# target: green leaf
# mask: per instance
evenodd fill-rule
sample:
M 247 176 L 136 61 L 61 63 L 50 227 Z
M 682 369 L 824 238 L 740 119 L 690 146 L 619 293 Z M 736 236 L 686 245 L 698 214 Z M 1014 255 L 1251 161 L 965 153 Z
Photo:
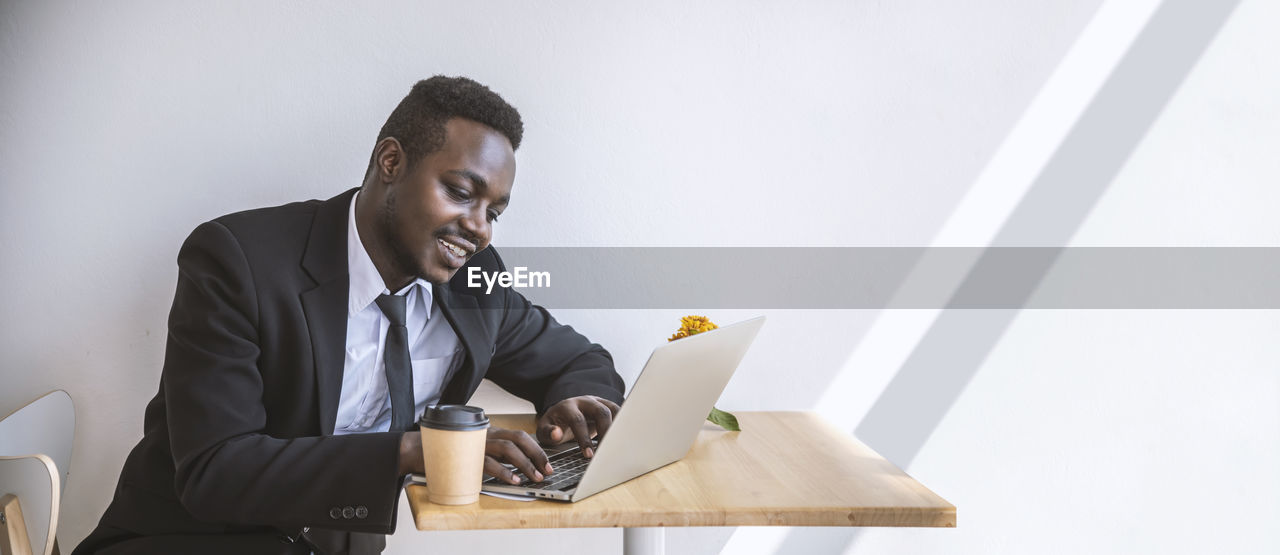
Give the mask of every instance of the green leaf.
M 741 431 L 737 418 L 732 414 L 713 407 L 707 418 L 707 420 L 729 431 Z

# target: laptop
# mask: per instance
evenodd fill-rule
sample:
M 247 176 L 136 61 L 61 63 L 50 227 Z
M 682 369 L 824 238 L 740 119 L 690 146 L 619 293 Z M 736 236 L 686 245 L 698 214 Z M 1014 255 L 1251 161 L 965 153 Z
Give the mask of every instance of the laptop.
M 511 485 L 490 477 L 482 485 L 483 491 L 575 502 L 677 461 L 690 450 L 708 414 L 742 360 L 765 320 L 762 316 L 664 344 L 654 350 L 604 438 L 595 445 L 593 458 L 585 459 L 576 441 L 549 449 L 547 453 L 555 473 L 542 482 L 532 482 L 520 472 L 521 485 Z

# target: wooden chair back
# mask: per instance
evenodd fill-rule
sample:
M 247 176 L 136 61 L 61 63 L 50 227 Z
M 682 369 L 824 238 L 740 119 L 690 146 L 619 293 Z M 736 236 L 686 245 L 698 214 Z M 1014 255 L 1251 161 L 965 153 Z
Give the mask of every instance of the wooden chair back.
M 4 499 L 1 549 L 3 555 L 11 553 L 50 555 L 57 553 L 56 532 L 60 501 L 69 473 L 75 425 L 74 405 L 66 391 L 57 390 L 49 393 L 9 414 L 0 421 L 0 498 Z M 21 528 L 15 521 L 21 521 Z

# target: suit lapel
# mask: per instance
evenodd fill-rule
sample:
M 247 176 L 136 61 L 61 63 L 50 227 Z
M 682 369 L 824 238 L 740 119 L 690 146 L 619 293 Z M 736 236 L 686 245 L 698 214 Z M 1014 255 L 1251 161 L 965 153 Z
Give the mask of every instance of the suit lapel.
M 345 351 L 349 278 L 346 249 L 348 212 L 351 200 L 357 189 L 352 189 L 322 203 L 316 213 L 301 265 L 316 283 L 315 287 L 299 294 L 309 332 L 313 356 L 320 431 L 322 435 L 331 435 L 334 431 L 342 381 Z
M 447 285 L 433 284 L 433 295 L 463 345 L 466 355 L 464 364 L 458 374 L 452 378 L 441 395 L 441 404 L 465 404 L 479 385 L 493 353 L 492 342 L 488 340 L 488 335 L 476 300 L 470 295 L 454 293 Z

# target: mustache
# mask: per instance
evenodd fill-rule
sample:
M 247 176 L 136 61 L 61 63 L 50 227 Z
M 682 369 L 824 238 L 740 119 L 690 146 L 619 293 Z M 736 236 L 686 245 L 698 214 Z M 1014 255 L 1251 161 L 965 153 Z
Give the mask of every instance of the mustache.
M 433 236 L 437 238 L 442 238 L 446 236 L 454 236 L 465 240 L 476 246 L 479 251 L 481 247 L 481 242 L 476 234 L 459 229 L 446 228 L 437 231 Z

